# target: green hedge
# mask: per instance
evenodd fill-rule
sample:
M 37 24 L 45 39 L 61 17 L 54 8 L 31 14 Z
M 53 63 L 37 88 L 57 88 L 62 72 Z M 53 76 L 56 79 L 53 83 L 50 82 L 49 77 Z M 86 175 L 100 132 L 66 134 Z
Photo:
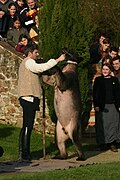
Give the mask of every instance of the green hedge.
M 39 15 L 39 21 L 41 33 L 40 37 L 41 41 L 40 51 L 44 60 L 46 61 L 50 58 L 55 58 L 59 56 L 63 47 L 66 47 L 79 55 L 83 59 L 79 65 L 79 76 L 81 93 L 82 103 L 82 113 L 85 117 L 86 111 L 88 114 L 88 102 L 90 101 L 88 83 L 88 77 L 89 55 L 89 47 L 93 36 L 94 28 L 89 17 L 88 18 L 87 13 L 84 17 L 81 12 L 82 5 L 80 0 L 47 0 L 43 0 L 43 7 Z M 53 121 L 55 122 L 56 117 L 54 112 L 53 101 L 53 91 L 52 87 L 47 86 L 45 89 L 48 104 L 50 111 L 50 115 Z M 85 124 L 87 123 L 82 123 Z M 85 118 L 83 120 L 84 121 Z

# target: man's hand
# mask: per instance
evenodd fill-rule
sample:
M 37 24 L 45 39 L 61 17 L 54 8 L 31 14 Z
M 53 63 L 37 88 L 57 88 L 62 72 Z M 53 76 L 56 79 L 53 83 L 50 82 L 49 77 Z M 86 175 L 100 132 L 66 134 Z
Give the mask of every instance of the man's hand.
M 2 18 L 5 13 L 4 11 L 0 10 L 0 18 Z
M 63 54 L 58 58 L 55 60 L 58 62 L 66 60 L 65 59 L 65 54 Z

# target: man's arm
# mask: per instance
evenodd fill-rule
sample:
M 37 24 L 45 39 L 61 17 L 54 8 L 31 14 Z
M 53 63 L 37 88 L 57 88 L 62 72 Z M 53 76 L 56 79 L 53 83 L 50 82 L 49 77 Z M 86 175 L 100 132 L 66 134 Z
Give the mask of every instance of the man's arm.
M 35 62 L 36 61 L 32 59 L 28 59 L 25 64 L 26 68 L 35 73 L 41 73 L 50 69 L 56 65 L 57 65 L 57 63 L 64 60 L 65 59 L 65 55 L 63 53 L 59 58 L 55 59 L 51 59 L 45 63 L 41 63 L 39 64 Z

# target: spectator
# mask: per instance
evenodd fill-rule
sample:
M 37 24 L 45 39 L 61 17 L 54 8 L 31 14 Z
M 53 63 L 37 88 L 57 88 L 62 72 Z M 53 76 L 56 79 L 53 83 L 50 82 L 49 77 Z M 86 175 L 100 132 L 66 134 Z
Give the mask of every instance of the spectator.
M 15 5 L 16 3 L 17 10 L 19 14 L 20 14 L 22 10 L 26 7 L 27 7 L 27 6 L 24 0 L 16 0 Z
M 118 48 L 117 48 L 113 46 L 111 47 L 110 48 L 108 55 L 107 54 L 106 58 L 110 58 L 111 60 L 117 56 L 118 54 Z
M 8 9 L 8 5 L 14 1 L 12 0 L 1 0 L 0 3 L 0 7 L 3 11 L 7 12 Z
M 102 60 L 102 65 L 108 63 L 112 65 L 112 60 L 110 58 L 104 57 Z
M 25 50 L 26 58 L 22 62 L 20 65 L 19 71 L 18 88 L 18 95 L 20 102 L 21 107 L 22 105 L 23 111 L 23 124 L 22 128 L 20 132 L 19 139 L 19 160 L 22 161 L 30 161 L 31 157 L 30 156 L 30 138 L 33 127 L 35 115 L 37 110 L 39 110 L 39 104 L 41 93 L 41 89 L 39 77 L 39 73 L 41 73 L 53 67 L 59 62 L 64 60 L 66 56 L 62 55 L 57 59 L 52 59 L 45 63 L 39 63 L 41 64 L 36 63 L 37 55 L 38 57 L 38 52 L 36 44 L 33 45 L 29 46 L 27 46 Z
M 110 44 L 108 36 L 106 33 L 101 33 L 99 38 L 99 42 L 94 44 L 90 47 L 90 63 L 92 64 L 96 64 L 100 61 L 102 57 L 102 53 L 105 51 L 107 50 L 105 48 L 103 51 L 103 40 L 106 39 L 107 39 L 108 43 L 104 43 L 106 44 Z
M 16 16 L 19 16 L 18 12 L 17 14 L 17 9 L 15 3 L 10 3 L 8 6 L 7 16 L 8 26 L 8 30 L 11 29 L 12 29 L 14 21 L 13 23 L 13 21 Z
M 31 28 L 29 32 L 30 37 L 32 41 L 33 42 L 37 44 L 38 44 L 39 40 L 39 34 L 40 32 L 38 27 L 39 23 L 38 19 L 38 15 L 36 14 L 33 19 L 34 23 L 35 23 Z
M 26 34 L 21 34 L 19 37 L 19 41 L 17 45 L 15 46 L 15 50 L 19 52 L 24 53 L 25 48 L 28 44 L 32 44 L 31 40 L 30 40 Z
M 114 71 L 114 74 L 118 79 L 120 83 L 120 57 L 118 55 L 116 58 L 115 56 L 112 60 L 112 63 Z
M 118 48 L 118 55 L 120 58 L 120 45 Z
M 100 52 L 101 58 L 99 62 L 97 63 L 101 64 L 103 60 L 108 54 L 109 49 L 110 45 L 110 43 L 109 39 L 106 38 L 106 40 L 105 38 L 101 44 Z
M 5 11 L 4 12 L 1 8 L 0 11 L 0 37 L 2 38 L 6 38 L 7 30 L 7 17 Z
M 114 76 L 114 70 L 112 66 L 112 61 L 109 57 L 109 59 L 105 57 L 104 57 L 102 61 L 102 65 L 105 64 L 109 64 L 111 67 L 111 71 L 110 75 Z
M 24 25 L 28 30 L 28 32 L 33 25 L 34 24 L 33 17 L 37 12 L 37 4 L 35 0 L 27 0 L 27 7 L 22 10 L 20 14 L 22 19 L 22 22 Z
M 110 64 L 103 64 L 102 67 L 102 75 L 98 77 L 95 78 L 93 89 L 93 99 L 95 111 L 95 120 L 96 136 L 96 140 L 100 147 L 102 151 L 105 147 L 105 145 L 109 145 L 107 146 L 110 147 L 113 152 L 117 152 L 118 151 L 116 147 L 116 142 L 120 142 L 120 118 L 119 114 L 120 110 L 120 88 L 118 79 L 115 77 L 110 75 L 111 73 L 111 68 Z
M 13 28 L 8 31 L 7 36 L 7 42 L 12 46 L 15 48 L 16 45 L 18 44 L 20 35 L 23 34 L 28 36 L 29 38 L 29 35 L 27 29 L 23 27 L 21 27 L 21 23 L 19 17 L 14 17 L 13 22 L 14 22 L 13 27 Z

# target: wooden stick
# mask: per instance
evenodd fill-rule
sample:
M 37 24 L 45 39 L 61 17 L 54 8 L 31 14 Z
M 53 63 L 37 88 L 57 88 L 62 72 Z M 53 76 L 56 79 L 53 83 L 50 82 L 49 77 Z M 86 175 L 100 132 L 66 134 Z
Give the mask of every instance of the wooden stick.
M 46 144 L 45 137 L 45 91 L 42 85 L 43 100 L 43 105 L 42 118 L 43 134 L 43 158 L 46 159 L 46 153 L 45 148 Z

